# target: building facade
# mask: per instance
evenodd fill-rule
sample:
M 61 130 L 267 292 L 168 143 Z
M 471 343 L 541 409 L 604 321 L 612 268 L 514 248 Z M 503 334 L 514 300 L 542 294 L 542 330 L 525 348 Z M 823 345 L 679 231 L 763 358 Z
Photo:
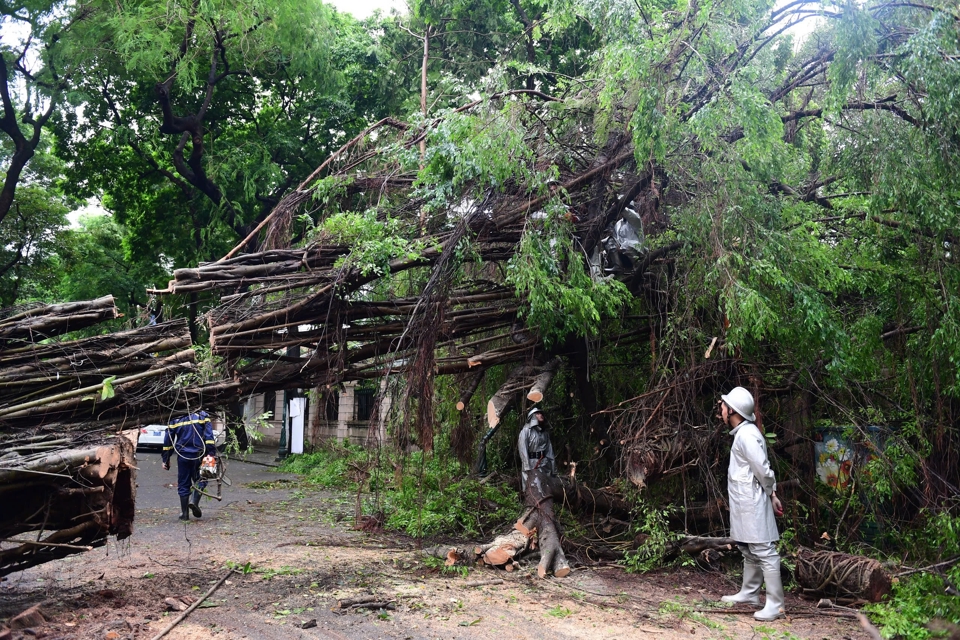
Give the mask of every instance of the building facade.
M 304 447 L 307 451 L 324 440 L 334 439 L 362 446 L 384 441 L 387 436 L 385 427 L 391 404 L 389 395 L 384 395 L 378 404 L 378 392 L 384 388 L 385 383 L 375 384 L 352 382 L 344 382 L 339 390 L 316 391 L 306 394 L 305 416 L 302 422 Z M 264 447 L 279 446 L 284 413 L 283 408 L 284 392 L 268 392 L 249 396 L 244 405 L 244 418 L 248 431 L 252 431 L 257 423 L 261 425 L 258 429 L 262 435 L 258 445 Z M 287 410 L 288 429 L 297 429 L 300 421 L 296 420 L 297 406 L 291 406 Z M 288 400 L 296 395 L 289 392 Z M 291 438 L 288 430 L 288 448 Z

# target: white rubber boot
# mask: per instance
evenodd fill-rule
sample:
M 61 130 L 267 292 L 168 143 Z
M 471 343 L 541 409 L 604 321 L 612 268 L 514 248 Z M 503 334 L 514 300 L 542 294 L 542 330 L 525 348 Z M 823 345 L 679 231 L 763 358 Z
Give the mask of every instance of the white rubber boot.
M 737 594 L 721 596 L 721 601 L 725 602 L 734 603 L 747 604 L 759 607 L 760 605 L 759 591 L 763 580 L 763 574 L 760 565 L 744 562 L 742 589 Z
M 755 613 L 753 617 L 759 621 L 772 621 L 785 616 L 784 599 L 784 593 L 780 571 L 771 571 L 763 572 L 763 576 L 766 587 L 766 602 L 763 609 Z

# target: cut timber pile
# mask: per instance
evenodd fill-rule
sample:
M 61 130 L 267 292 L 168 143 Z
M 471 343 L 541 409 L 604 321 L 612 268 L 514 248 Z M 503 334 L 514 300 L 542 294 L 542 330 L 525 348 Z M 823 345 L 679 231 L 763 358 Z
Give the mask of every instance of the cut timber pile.
M 41 426 L 47 429 L 73 431 L 82 423 L 96 427 L 127 422 L 134 416 L 141 420 L 159 412 L 158 396 L 170 395 L 174 377 L 192 369 L 194 355 L 186 322 L 180 320 L 121 332 L 69 341 L 36 343 L 19 341 L 0 350 L 0 432 L 31 430 Z
M 134 457 L 139 424 L 145 421 L 167 421 L 171 413 L 186 408 L 193 399 L 175 384 L 176 377 L 193 370 L 194 354 L 186 322 L 182 320 L 80 339 L 61 339 L 65 333 L 119 317 L 111 296 L 95 300 L 13 310 L 0 310 L 0 506 L 0 576 L 104 544 L 109 534 L 122 539 L 132 534 L 136 483 Z
M 132 534 L 136 491 L 134 450 L 138 431 L 116 436 L 99 445 L 71 442 L 69 438 L 40 436 L 20 439 L 6 439 L 0 443 L 0 502 L 4 505 L 0 525 L 0 576 L 8 574 L 105 544 L 108 534 L 123 539 Z M 13 538 L 27 532 L 40 532 L 25 539 Z
M 870 558 L 828 551 L 817 551 L 800 547 L 796 555 L 796 579 L 806 592 L 832 596 L 850 596 L 878 603 L 891 590 L 891 578 L 878 561 Z

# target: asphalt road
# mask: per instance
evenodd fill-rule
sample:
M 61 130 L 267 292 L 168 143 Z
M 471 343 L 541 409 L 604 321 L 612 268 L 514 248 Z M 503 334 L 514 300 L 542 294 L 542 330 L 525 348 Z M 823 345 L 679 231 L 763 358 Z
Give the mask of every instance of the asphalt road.
M 142 451 L 137 452 L 138 467 L 136 508 L 138 512 L 159 509 L 169 509 L 179 513 L 179 499 L 177 493 L 177 474 L 176 461 L 172 458 L 170 471 L 163 471 L 160 451 Z M 227 458 L 226 473 L 231 482 L 231 486 L 222 486 L 223 502 L 203 498 L 201 505 L 206 515 L 214 516 L 222 506 L 230 501 L 241 499 L 250 499 L 248 484 L 254 482 L 270 482 L 294 477 L 288 474 L 282 474 L 272 467 Z M 215 496 L 216 484 L 209 485 L 207 491 Z M 259 457 L 271 460 L 273 456 L 264 454 Z

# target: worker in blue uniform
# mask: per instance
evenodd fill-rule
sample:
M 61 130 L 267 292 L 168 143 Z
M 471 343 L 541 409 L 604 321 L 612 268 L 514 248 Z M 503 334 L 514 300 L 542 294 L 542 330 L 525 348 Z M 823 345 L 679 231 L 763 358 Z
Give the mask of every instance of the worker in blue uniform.
M 169 470 L 171 456 L 176 452 L 178 471 L 178 488 L 181 510 L 180 520 L 189 520 L 190 511 L 198 519 L 202 514 L 199 505 L 201 495 L 200 491 L 206 487 L 206 481 L 201 479 L 200 474 L 201 461 L 206 455 L 215 456 L 216 452 L 212 423 L 206 412 L 201 411 L 173 419 L 168 425 L 165 433 L 162 460 L 164 470 Z M 191 500 L 191 488 L 193 493 Z

